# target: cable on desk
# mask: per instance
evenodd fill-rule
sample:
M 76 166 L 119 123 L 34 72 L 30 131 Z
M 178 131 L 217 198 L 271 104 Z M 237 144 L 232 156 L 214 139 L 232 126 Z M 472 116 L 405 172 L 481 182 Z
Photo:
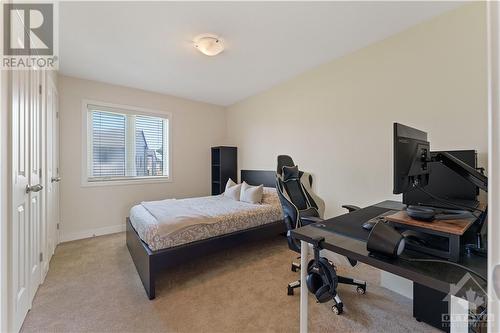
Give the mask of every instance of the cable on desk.
M 465 209 L 474 211 L 482 213 L 484 213 L 485 212 L 477 208 L 466 205 L 463 205 L 457 204 L 451 201 L 438 197 L 426 190 L 421 186 L 417 186 L 416 188 L 418 189 L 429 196 L 435 200 L 442 202 L 446 204 L 454 206 L 461 209 Z

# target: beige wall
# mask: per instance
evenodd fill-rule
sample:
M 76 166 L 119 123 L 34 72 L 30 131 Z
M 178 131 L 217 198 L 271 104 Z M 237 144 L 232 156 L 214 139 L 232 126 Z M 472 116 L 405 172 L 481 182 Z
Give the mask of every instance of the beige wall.
M 207 195 L 210 189 L 209 147 L 223 143 L 237 145 L 239 149 L 239 164 L 241 168 L 274 170 L 277 154 L 291 154 L 302 169 L 313 172 L 317 193 L 324 198 L 327 206 L 326 217 L 341 213 L 340 205 L 346 203 L 365 205 L 384 199 L 399 198 L 392 194 L 392 122 L 396 121 L 428 131 L 433 149 L 478 149 L 481 165 L 486 166 L 487 138 L 486 61 L 484 4 L 472 4 L 443 15 L 356 52 L 316 68 L 260 94 L 226 108 L 144 91 L 62 76 L 59 77 L 61 128 L 61 201 L 62 241 L 122 230 L 125 216 L 132 205 L 144 200 Z M 83 99 L 88 99 L 173 112 L 173 183 L 90 187 L 81 187 L 81 141 L 82 137 L 81 110 Z
M 321 66 L 269 90 L 227 108 L 227 143 L 237 145 L 239 149 L 239 166 L 243 168 L 275 170 L 277 154 L 290 154 L 301 169 L 311 172 L 316 178 L 316 191 L 326 202 L 326 217 L 341 213 L 341 204 L 349 203 L 364 206 L 381 200 L 399 198 L 392 195 L 392 123 L 397 121 L 429 132 L 432 150 L 455 149 L 478 149 L 481 165 L 486 166 L 487 132 L 486 38 L 484 4 L 474 4 L 462 7 L 344 57 Z
M 154 200 L 167 198 L 209 195 L 210 187 L 210 147 L 221 143 L 225 134 L 225 117 L 224 108 L 160 94 L 63 76 L 59 76 L 61 144 L 60 170 L 62 179 L 61 186 L 61 201 L 62 241 L 72 239 L 88 237 L 93 235 L 120 231 L 124 225 L 124 220 L 131 206 L 145 200 Z M 172 172 L 173 182 L 167 183 L 123 185 L 92 187 L 81 187 L 82 157 L 81 151 L 82 143 L 82 99 L 134 106 L 172 113 Z

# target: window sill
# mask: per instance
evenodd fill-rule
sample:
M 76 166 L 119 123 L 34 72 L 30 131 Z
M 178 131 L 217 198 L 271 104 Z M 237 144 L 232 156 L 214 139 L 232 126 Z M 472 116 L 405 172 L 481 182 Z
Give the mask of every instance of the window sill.
M 142 185 L 146 184 L 165 183 L 169 183 L 173 181 L 171 177 L 165 177 L 155 176 L 157 177 L 152 177 L 132 178 L 120 180 L 112 180 L 92 181 L 86 180 L 88 179 L 83 180 L 81 186 L 84 187 L 94 187 L 109 186 L 132 185 Z

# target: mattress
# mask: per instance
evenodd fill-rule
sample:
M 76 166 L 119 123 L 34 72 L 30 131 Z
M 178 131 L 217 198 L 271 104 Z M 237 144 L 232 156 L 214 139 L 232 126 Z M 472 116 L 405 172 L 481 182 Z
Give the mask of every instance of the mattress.
M 184 244 L 251 228 L 277 221 L 283 218 L 278 196 L 274 188 L 264 188 L 262 204 L 252 204 L 231 199 L 222 195 L 181 199 L 177 200 L 172 199 L 154 202 L 156 207 L 163 205 L 166 211 L 170 208 L 174 211 L 184 212 L 172 220 L 159 220 L 148 208 L 152 202 L 142 203 L 131 208 L 129 217 L 132 225 L 140 237 L 153 251 L 178 246 Z M 174 232 L 171 225 L 164 225 L 168 223 L 176 223 Z M 204 219 L 189 218 L 192 216 L 203 216 Z M 192 214 L 185 214 L 188 210 Z

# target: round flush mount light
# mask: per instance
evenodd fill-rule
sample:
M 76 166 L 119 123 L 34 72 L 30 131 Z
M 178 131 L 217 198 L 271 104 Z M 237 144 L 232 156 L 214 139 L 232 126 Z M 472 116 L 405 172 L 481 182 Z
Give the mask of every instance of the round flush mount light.
M 218 36 L 211 34 L 203 34 L 194 38 L 193 43 L 194 41 L 194 47 L 198 49 L 202 53 L 208 56 L 214 56 L 220 53 L 224 50 L 224 46 L 222 40 Z

